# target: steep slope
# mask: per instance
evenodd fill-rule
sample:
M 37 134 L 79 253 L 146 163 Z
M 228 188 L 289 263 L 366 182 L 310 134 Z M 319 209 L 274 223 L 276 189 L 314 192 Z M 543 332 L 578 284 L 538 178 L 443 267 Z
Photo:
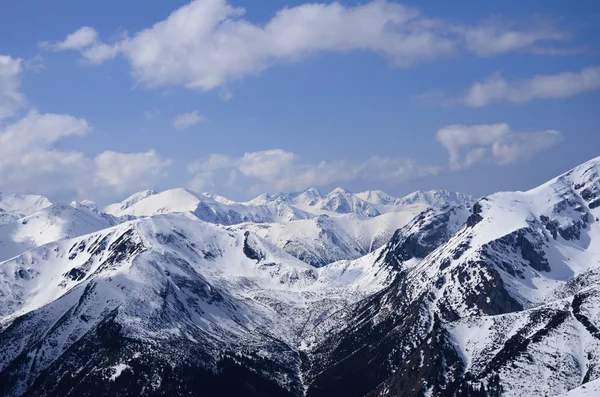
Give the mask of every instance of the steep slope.
M 309 396 L 322 396 L 343 391 L 343 395 L 408 396 L 427 394 L 443 396 L 475 395 L 481 393 L 512 396 L 523 395 L 540 396 L 560 394 L 600 377 L 600 335 L 598 331 L 600 251 L 600 207 L 597 203 L 600 196 L 600 158 L 590 161 L 532 191 L 496 194 L 478 201 L 463 227 L 454 233 L 447 216 L 425 217 L 423 224 L 417 218 L 408 228 L 416 231 L 413 236 L 405 230 L 398 232 L 383 254 L 388 265 L 397 267 L 401 274 L 390 286 L 339 314 L 346 326 L 311 347 L 305 365 Z
M 314 191 L 290 195 L 264 196 L 249 204 L 177 190 L 157 201 L 156 195 L 133 201 L 125 210 L 140 218 L 73 239 L 52 242 L 0 263 L 0 387 L 4 395 L 81 395 L 92 389 L 100 395 L 155 395 L 384 396 L 532 396 L 577 395 L 595 390 L 600 370 L 600 161 L 598 157 L 528 192 L 498 193 L 481 199 L 472 206 L 436 206 L 426 209 L 394 233 L 389 243 L 356 260 L 340 260 L 316 269 L 284 251 L 287 244 L 296 248 L 287 250 L 300 257 L 302 247 L 320 261 L 328 250 L 341 256 L 367 245 L 357 236 L 373 234 L 360 228 L 395 212 L 381 212 L 387 197 L 371 194 L 372 207 L 361 207 L 359 196 L 342 204 L 350 193 L 338 190 L 324 197 Z M 205 202 L 211 214 L 233 219 L 229 209 L 245 208 L 244 214 L 272 214 L 275 205 L 311 214 L 309 218 L 259 224 L 216 225 L 199 220 Z M 370 217 L 367 208 L 375 208 L 380 215 Z M 340 240 L 332 245 L 329 233 Z M 322 210 L 323 202 L 334 205 Z
M 38 195 L 28 195 L 16 194 L 0 193 L 0 212 L 10 213 L 20 217 L 26 216 L 52 205 L 51 201 L 45 197 Z
M 459 206 L 471 206 L 475 200 L 472 196 L 460 193 L 443 190 L 416 191 L 408 195 L 401 198 L 393 197 L 379 190 L 373 190 L 357 193 L 355 196 L 369 203 L 388 206 L 411 205 L 440 206 L 448 205 Z
M 431 206 L 449 205 L 460 206 L 471 206 L 475 201 L 474 197 L 457 192 L 452 192 L 445 190 L 431 190 L 427 191 L 416 191 L 398 200 L 397 205 L 424 204 Z
M 385 287 L 392 279 L 393 269 L 383 269 L 370 258 L 355 262 L 340 262 L 324 269 L 316 269 L 301 262 L 263 240 L 248 233 L 235 234 L 213 225 L 176 214 L 168 214 L 128 222 L 79 238 L 51 243 L 0 264 L 0 384 L 5 395 L 80 395 L 93 386 L 97 394 L 138 394 L 143 391 L 160 394 L 189 393 L 198 395 L 232 393 L 239 395 L 302 395 L 304 387 L 300 370 L 303 332 L 331 314 Z
M 0 209 L 0 225 L 11 223 L 19 219 L 20 215 L 4 211 L 5 210 Z
M 158 193 L 139 193 L 129 198 L 122 203 L 111 205 L 105 208 L 105 212 L 117 217 L 144 217 L 167 213 L 187 213 L 201 220 L 213 223 L 228 225 L 246 222 L 255 222 L 259 223 L 308 218 L 312 216 L 281 201 L 274 201 L 264 205 L 247 205 L 233 202 L 221 197 L 195 193 L 186 189 L 172 189 Z
M 70 205 L 58 204 L 53 204 L 25 217 L 13 219 L 9 222 L 0 225 L 0 261 L 8 259 L 30 249 L 43 245 L 50 242 L 79 236 L 110 227 L 115 224 L 116 220 L 108 215 L 77 208 Z
M 243 231 L 250 231 L 264 238 L 295 257 L 315 267 L 321 267 L 339 260 L 356 259 L 376 250 L 386 244 L 391 238 L 395 231 L 404 226 L 417 214 L 408 210 L 404 212 L 392 212 L 372 218 L 364 219 L 356 216 L 342 217 L 330 217 L 326 215 L 321 215 L 311 219 L 265 224 L 247 223 L 231 226 L 230 230 Z
M 228 225 L 246 222 L 282 222 L 301 219 L 309 219 L 319 215 L 326 215 L 330 217 L 355 217 L 359 219 L 366 219 L 393 212 L 400 212 L 416 214 L 431 206 L 458 205 L 471 206 L 474 200 L 471 196 L 444 191 L 416 192 L 404 198 L 394 198 L 380 191 L 371 191 L 355 194 L 337 187 L 327 195 L 323 195 L 315 189 L 308 189 L 299 193 L 280 193 L 273 195 L 263 194 L 248 202 L 238 202 L 210 193 L 197 194 L 186 189 L 173 189 L 158 193 L 149 190 L 137 193 L 120 203 L 110 205 L 105 208 L 106 213 L 119 217 L 138 217 L 175 212 L 186 212 L 195 214 L 201 220 Z
M 339 188 L 324 196 L 315 189 L 308 189 L 300 193 L 263 194 L 248 202 L 240 203 L 209 193 L 197 194 L 184 189 L 173 189 L 161 193 L 149 192 L 140 192 L 121 203 L 108 206 L 105 211 L 123 219 L 131 219 L 163 213 L 183 213 L 208 222 L 225 225 L 232 225 L 231 230 L 250 231 L 259 235 L 294 256 L 316 267 L 320 267 L 338 260 L 356 259 L 375 250 L 388 242 L 395 231 L 409 222 L 415 215 L 432 206 L 449 205 L 443 200 L 471 202 L 469 196 L 441 191 L 432 191 L 415 198 L 406 199 L 396 199 L 379 191 L 367 192 L 355 195 Z M 373 202 L 361 199 L 361 195 Z
M 369 218 L 380 215 L 381 213 L 376 207 L 341 188 L 336 188 L 325 197 L 316 207 L 317 209 L 331 213 L 342 214 L 350 214 L 350 213 Z
M 592 397 L 600 395 L 600 380 L 595 380 L 582 385 L 566 393 L 555 397 Z
M 123 201 L 122 202 L 109 205 L 104 208 L 104 212 L 116 216 L 124 216 L 126 212 L 131 212 L 129 209 L 138 203 L 152 196 L 157 194 L 157 192 L 150 190 L 144 190 L 146 191 L 141 191 L 134 194 Z

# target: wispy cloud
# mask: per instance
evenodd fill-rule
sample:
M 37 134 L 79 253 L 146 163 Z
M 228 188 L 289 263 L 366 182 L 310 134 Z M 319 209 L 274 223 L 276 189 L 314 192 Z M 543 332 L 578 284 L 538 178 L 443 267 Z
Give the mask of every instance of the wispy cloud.
M 598 52 L 591 49 L 584 47 L 552 47 L 532 46 L 528 51 L 533 54 L 537 55 L 554 56 L 569 56 L 583 54 L 593 53 Z
M 524 29 L 516 29 L 512 22 L 496 18 L 492 18 L 472 27 L 457 27 L 458 30 L 462 32 L 467 48 L 474 54 L 485 57 L 502 54 L 513 51 L 531 51 L 537 43 L 542 42 L 565 41 L 570 39 L 572 35 L 568 32 L 557 30 L 551 21 L 534 20 L 530 26 Z
M 476 83 L 470 88 L 464 98 L 464 102 L 467 106 L 480 107 L 499 102 L 524 103 L 536 99 L 553 99 L 569 97 L 586 92 L 600 89 L 600 66 L 587 67 L 579 72 L 568 72 L 551 75 L 539 75 L 529 79 L 517 81 L 507 81 L 498 74 L 491 77 L 485 81 Z
M 200 115 L 197 110 L 187 113 L 178 114 L 173 120 L 172 124 L 174 128 L 179 129 L 185 129 L 205 121 L 204 116 Z
M 486 80 L 472 84 L 464 95 L 454 97 L 450 96 L 441 88 L 436 88 L 414 96 L 413 100 L 417 103 L 424 106 L 436 106 L 449 107 L 465 105 L 471 107 L 477 108 L 499 103 L 508 103 L 521 104 L 538 99 L 556 99 L 565 98 L 600 89 L 600 66 L 591 66 L 576 72 L 569 72 L 547 75 L 538 75 L 528 79 L 511 81 L 505 79 L 498 73 L 491 76 Z
M 0 55 L 0 120 L 12 116 L 20 109 L 26 105 L 26 101 L 24 95 L 20 92 L 20 88 L 22 68 L 22 60 Z
M 507 123 L 488 124 L 468 126 L 464 125 L 453 125 L 442 128 L 436 133 L 436 138 L 449 152 L 449 167 L 454 170 L 458 170 L 470 167 L 486 159 L 490 159 L 498 165 L 502 165 L 529 160 L 537 153 L 549 149 L 562 140 L 562 135 L 559 131 L 551 130 L 538 132 L 520 133 L 512 131 Z
M 435 174 L 439 171 L 439 167 L 424 166 L 411 159 L 382 157 L 376 156 L 360 162 L 351 162 L 343 160 L 312 163 L 303 162 L 297 154 L 281 149 L 271 149 L 262 151 L 246 153 L 240 157 L 233 157 L 221 154 L 214 154 L 202 159 L 192 162 L 189 166 L 189 171 L 194 175 L 189 184 L 190 188 L 199 191 L 221 187 L 222 182 L 233 181 L 238 185 L 250 186 L 248 193 L 252 194 L 262 191 L 296 191 L 311 187 L 318 187 L 359 180 L 371 180 L 375 179 L 391 183 L 399 183 L 407 180 Z

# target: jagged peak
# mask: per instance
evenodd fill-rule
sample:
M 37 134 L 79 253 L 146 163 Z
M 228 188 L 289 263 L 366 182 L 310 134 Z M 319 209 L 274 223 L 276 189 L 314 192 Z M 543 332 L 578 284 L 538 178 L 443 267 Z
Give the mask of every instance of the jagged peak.
M 52 205 L 52 201 L 44 196 L 33 194 L 24 194 L 2 193 L 0 191 L 0 208 L 6 212 L 27 215 Z
M 303 194 L 320 197 L 322 195 L 318 189 L 314 188 L 307 188 L 309 189 L 305 189 L 302 193 Z
M 567 185 L 571 188 L 578 189 L 586 185 L 600 185 L 600 157 L 597 157 L 583 163 L 537 187 L 527 191 L 527 193 L 534 194 L 541 190 L 557 184 Z
M 345 189 L 340 187 L 337 187 L 331 191 L 328 195 L 329 196 L 343 194 L 350 194 L 352 193 Z

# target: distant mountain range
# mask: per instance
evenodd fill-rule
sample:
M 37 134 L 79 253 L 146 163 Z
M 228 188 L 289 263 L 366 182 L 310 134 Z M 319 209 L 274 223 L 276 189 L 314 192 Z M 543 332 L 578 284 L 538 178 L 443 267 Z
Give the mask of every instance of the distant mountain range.
M 68 204 L 54 203 L 41 196 L 0 194 L 0 394 L 10 396 L 152 395 L 245 396 L 591 396 L 600 392 L 600 156 L 536 188 L 525 192 L 501 192 L 477 200 L 467 195 L 442 191 L 417 192 L 399 199 L 376 190 L 353 194 L 338 188 L 325 195 L 313 189 L 291 194 L 262 195 L 245 203 L 210 194 L 198 194 L 185 189 L 140 192 L 119 203 L 100 208 L 90 201 Z

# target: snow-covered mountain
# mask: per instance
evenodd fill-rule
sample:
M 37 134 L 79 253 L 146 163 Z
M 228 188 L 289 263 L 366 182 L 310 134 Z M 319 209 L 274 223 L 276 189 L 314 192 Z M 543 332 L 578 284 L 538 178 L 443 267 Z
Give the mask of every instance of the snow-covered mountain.
M 495 194 L 480 200 L 461 228 L 455 227 L 466 214 L 431 211 L 422 214 L 397 234 L 385 250 L 386 264 L 396 266 L 401 275 L 390 286 L 339 315 L 338 321 L 346 326 L 311 347 L 312 357 L 305 379 L 323 395 L 334 392 L 351 395 L 387 396 L 392 395 L 472 395 L 543 396 L 560 395 L 600 377 L 600 286 L 599 282 L 600 262 L 600 158 L 597 158 L 531 191 Z
M 343 259 L 356 259 L 375 250 L 388 242 L 395 231 L 406 224 L 416 215 L 425 209 L 433 206 L 454 205 L 470 205 L 475 201 L 471 196 L 443 191 L 417 192 L 403 198 L 393 198 L 380 191 L 353 194 L 338 187 L 325 196 L 314 188 L 298 193 L 263 194 L 247 202 L 237 202 L 209 193 L 198 194 L 185 189 L 173 189 L 158 193 L 151 191 L 140 192 L 120 203 L 109 205 L 104 211 L 125 220 L 165 213 L 184 213 L 204 221 L 224 225 L 233 225 L 230 230 L 249 231 L 257 234 L 301 260 L 318 267 Z
M 51 204 L 51 205 L 34 212 L 27 216 L 22 216 L 12 213 L 12 219 L 0 225 L 0 261 L 5 260 L 31 249 L 51 242 L 83 235 L 109 227 L 117 223 L 116 219 L 109 215 L 91 211 L 88 207 L 59 204 Z
M 405 212 L 392 212 L 380 215 L 376 217 L 363 219 L 355 216 L 345 217 L 332 217 L 325 215 L 320 215 L 309 219 L 295 220 L 288 222 L 266 223 L 244 223 L 231 226 L 229 230 L 240 231 L 249 231 L 264 238 L 295 257 L 315 267 L 321 267 L 336 261 L 346 259 L 356 259 L 376 250 L 388 242 L 396 230 L 407 224 L 417 214 L 408 208 Z
M 0 213 L 11 214 L 14 216 L 21 217 L 26 216 L 50 206 L 53 203 L 45 197 L 37 195 L 28 195 L 16 194 L 0 193 Z
M 428 192 L 397 200 L 380 192 L 349 193 L 338 189 L 324 196 L 313 189 L 299 194 L 264 195 L 245 203 L 179 189 L 161 193 L 145 192 L 107 209 L 116 224 L 40 245 L 0 263 L 0 391 L 7 396 L 84 395 L 91 390 L 100 395 L 379 396 L 566 396 L 595 395 L 600 377 L 600 158 L 596 158 L 534 189 L 524 192 L 503 192 L 484 197 L 469 207 L 463 205 L 467 197 Z M 372 239 L 385 220 L 398 229 L 377 249 Z M 105 215 L 88 202 L 68 207 L 94 217 Z M 408 208 L 424 207 L 415 217 L 397 220 Z
M 186 213 L 198 219 L 208 222 L 226 225 L 248 222 L 255 222 L 259 223 L 283 221 L 298 219 L 304 219 L 314 216 L 289 205 L 285 202 L 276 200 L 262 205 L 247 205 L 231 201 L 221 197 L 208 194 L 199 194 L 186 189 L 179 188 L 165 191 L 158 193 L 151 191 L 140 192 L 132 196 L 121 203 L 109 205 L 105 208 L 105 212 L 117 217 L 145 217 L 167 213 Z
M 469 206 L 473 204 L 474 200 L 472 196 L 456 192 L 452 192 L 444 190 L 416 191 L 406 196 L 399 198 L 391 196 L 379 190 L 372 190 L 355 194 L 357 197 L 369 203 L 389 206 L 408 205 L 442 206 L 444 205 L 465 206 Z
M 245 222 L 263 223 L 315 218 L 319 215 L 326 215 L 330 217 L 343 217 L 352 216 L 362 219 L 372 218 L 389 212 L 409 212 L 415 214 L 429 207 L 448 205 L 461 205 L 470 206 L 476 200 L 471 196 L 445 191 L 414 192 L 404 198 L 395 198 L 380 191 L 370 191 L 354 194 L 340 188 L 335 189 L 327 195 L 323 195 L 315 189 L 308 189 L 299 193 L 280 193 L 273 195 L 263 194 L 248 202 L 238 202 L 210 193 L 199 194 L 186 189 L 179 188 L 158 193 L 153 191 L 143 191 L 135 194 L 120 203 L 112 204 L 105 208 L 104 212 L 119 217 L 142 217 L 165 213 L 181 212 L 190 213 L 202 220 L 227 225 Z
M 3 263 L 0 269 L 0 383 L 4 394 L 19 395 L 33 391 L 38 394 L 79 395 L 94 384 L 100 394 L 115 392 L 123 383 L 129 392 L 181 392 L 182 379 L 189 379 L 182 390 L 191 390 L 194 382 L 202 383 L 203 390 L 212 395 L 224 390 L 239 395 L 250 381 L 257 395 L 301 393 L 303 387 L 300 373 L 302 334 L 323 318 L 381 289 L 392 280 L 393 270 L 377 265 L 372 256 L 353 262 L 342 262 L 320 269 L 307 265 L 250 233 L 233 233 L 216 226 L 177 214 L 166 214 L 128 222 L 78 238 L 51 243 Z

